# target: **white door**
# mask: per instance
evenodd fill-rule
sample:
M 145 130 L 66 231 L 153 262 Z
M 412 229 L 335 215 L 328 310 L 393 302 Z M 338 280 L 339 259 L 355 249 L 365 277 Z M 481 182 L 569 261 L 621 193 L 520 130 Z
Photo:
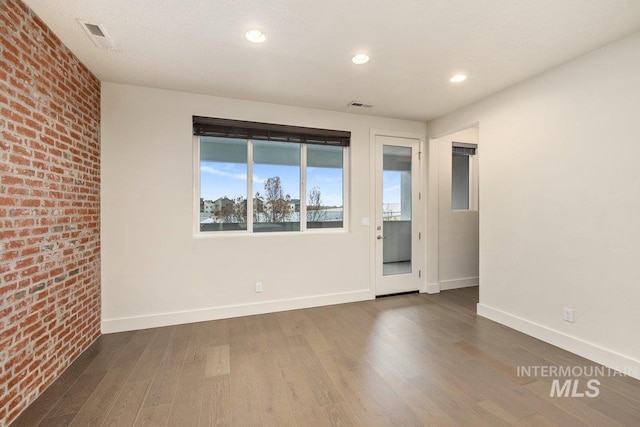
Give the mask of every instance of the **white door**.
M 376 217 L 375 221 L 376 241 L 376 295 L 385 295 L 420 290 L 422 264 L 418 255 L 422 232 L 419 228 L 422 209 L 419 199 L 420 186 L 419 171 L 419 162 L 420 140 L 416 139 L 376 135 Z

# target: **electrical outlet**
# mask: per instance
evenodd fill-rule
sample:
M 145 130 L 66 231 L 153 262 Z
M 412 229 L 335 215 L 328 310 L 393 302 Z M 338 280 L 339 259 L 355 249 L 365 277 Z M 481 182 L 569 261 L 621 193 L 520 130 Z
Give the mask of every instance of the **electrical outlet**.
M 262 282 L 258 282 L 257 281 L 256 286 L 255 290 L 257 294 L 258 293 L 262 292 L 263 286 L 262 287 Z
M 563 308 L 563 320 L 569 322 L 573 323 L 574 321 L 574 310 L 572 309 L 567 308 Z

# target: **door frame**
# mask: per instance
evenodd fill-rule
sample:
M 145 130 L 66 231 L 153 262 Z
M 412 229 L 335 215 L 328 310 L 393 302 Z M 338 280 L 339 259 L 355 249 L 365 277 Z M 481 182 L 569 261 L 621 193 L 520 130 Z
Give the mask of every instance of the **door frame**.
M 426 214 L 428 218 L 427 224 L 426 260 L 427 280 L 425 292 L 429 294 L 435 294 L 440 293 L 441 289 L 439 281 L 439 205 L 440 169 L 439 165 L 440 145 L 442 141 L 451 135 L 472 128 L 480 128 L 480 121 L 474 121 L 458 128 L 429 136 L 427 142 L 426 174 L 425 178 L 426 182 L 427 198 L 428 201 Z
M 418 241 L 415 263 L 415 267 L 421 271 L 420 285 L 418 291 L 423 294 L 427 289 L 427 275 L 426 250 L 428 239 L 426 231 L 427 220 L 426 216 L 427 208 L 427 196 L 424 171 L 428 158 L 425 145 L 426 133 L 408 132 L 374 128 L 370 128 L 370 174 L 369 178 L 370 186 L 370 203 L 369 210 L 371 218 L 369 228 L 370 256 L 370 293 L 372 298 L 376 297 L 377 274 L 376 269 L 376 252 L 378 248 L 376 233 L 377 208 L 376 203 L 377 198 L 376 177 L 376 154 L 377 148 L 376 137 L 380 136 L 413 139 L 418 141 L 418 149 L 421 154 L 418 161 L 417 182 L 417 190 L 421 194 L 415 220 L 416 232 L 422 233 L 422 239 Z

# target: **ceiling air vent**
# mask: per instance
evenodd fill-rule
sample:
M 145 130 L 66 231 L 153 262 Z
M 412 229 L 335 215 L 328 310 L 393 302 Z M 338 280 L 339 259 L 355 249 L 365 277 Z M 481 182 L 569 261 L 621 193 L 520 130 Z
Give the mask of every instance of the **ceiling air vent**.
M 355 101 L 353 101 L 348 104 L 348 107 L 361 108 L 366 108 L 368 109 L 373 107 L 373 105 L 368 103 L 361 102 Z
M 98 47 L 111 50 L 115 50 L 115 45 L 102 25 L 90 23 L 78 20 L 85 32 Z

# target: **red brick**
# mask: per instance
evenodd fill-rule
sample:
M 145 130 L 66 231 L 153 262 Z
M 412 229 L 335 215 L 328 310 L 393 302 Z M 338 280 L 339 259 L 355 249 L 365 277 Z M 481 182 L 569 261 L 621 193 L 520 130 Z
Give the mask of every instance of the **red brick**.
M 23 64 L 18 57 L 7 50 L 3 50 L 2 57 L 9 63 L 14 66 L 18 69 L 24 69 L 24 65 Z
M 23 219 L 15 220 L 13 225 L 17 228 L 24 228 L 31 227 L 35 225 L 35 220 L 31 218 L 27 218 L 29 219 Z M 28 214 L 28 210 L 25 210 L 27 214 Z
M 16 112 L 22 114 L 23 116 L 30 117 L 32 113 L 34 107 L 30 108 L 26 107 L 17 102 L 14 101 L 10 103 L 10 105 L 11 109 Z
M 0 116 L 5 124 L 0 133 L 0 148 L 7 154 L 0 165 L 2 191 L 0 199 L 0 237 L 3 241 L 1 259 L 12 261 L 0 263 L 0 294 L 5 303 L 0 311 L 1 318 L 6 320 L 0 333 L 0 344 L 11 355 L 1 370 L 0 425 L 8 425 L 38 392 L 43 391 L 100 333 L 100 237 L 99 233 L 100 157 L 99 126 L 100 83 L 20 0 L 3 0 L 0 4 L 0 78 L 2 85 Z M 64 316 L 64 327 L 56 327 L 61 312 Z M 36 349 L 38 357 L 34 359 L 27 349 Z M 63 215 L 53 214 L 54 210 L 69 210 Z M 78 173 L 72 177 L 66 174 L 70 169 Z
M 36 207 L 40 206 L 41 203 L 40 200 L 36 199 L 25 199 L 27 200 L 22 200 L 21 205 L 21 206 L 26 207 Z
M 0 240 L 5 240 L 16 236 L 16 234 L 15 230 L 9 229 L 0 229 Z
M 20 123 L 20 124 L 24 123 L 24 120 L 22 116 L 17 112 L 11 109 L 7 108 L 2 108 L 4 109 L 0 110 L 0 115 L 6 119 L 14 123 Z
M 9 162 L 15 165 L 30 166 L 31 162 L 27 157 L 20 156 L 14 155 L 13 154 L 9 156 Z
M 25 82 L 13 76 L 10 76 L 9 81 L 11 85 L 12 86 L 17 90 L 22 91 L 20 92 L 25 92 L 29 90 L 29 85 Z
M 29 258 L 22 260 L 15 263 L 15 268 L 17 269 L 21 269 L 30 266 L 34 264 L 34 262 L 33 258 Z
M 38 132 L 42 131 L 43 126 L 37 121 L 29 118 L 26 118 L 24 122 L 25 125 L 31 129 L 32 129 Z
M 21 276 L 24 277 L 30 276 L 40 271 L 40 268 L 37 266 L 33 266 L 21 272 Z
M 4 262 L 15 259 L 19 256 L 19 252 L 17 251 L 10 251 L 4 250 L 0 255 L 0 259 Z
M 13 153 L 27 157 L 33 156 L 32 155 L 32 150 L 28 149 L 21 145 L 15 144 L 14 145 L 12 151 Z
M 0 206 L 15 206 L 17 205 L 19 200 L 15 198 L 11 197 L 0 197 Z
M 32 129 L 23 126 L 19 126 L 16 128 L 16 132 L 21 135 L 25 136 L 29 138 L 35 138 L 36 136 L 36 132 Z
M 21 185 L 25 182 L 22 178 L 14 176 L 7 175 L 3 175 L 0 181 L 2 184 L 7 185 Z

